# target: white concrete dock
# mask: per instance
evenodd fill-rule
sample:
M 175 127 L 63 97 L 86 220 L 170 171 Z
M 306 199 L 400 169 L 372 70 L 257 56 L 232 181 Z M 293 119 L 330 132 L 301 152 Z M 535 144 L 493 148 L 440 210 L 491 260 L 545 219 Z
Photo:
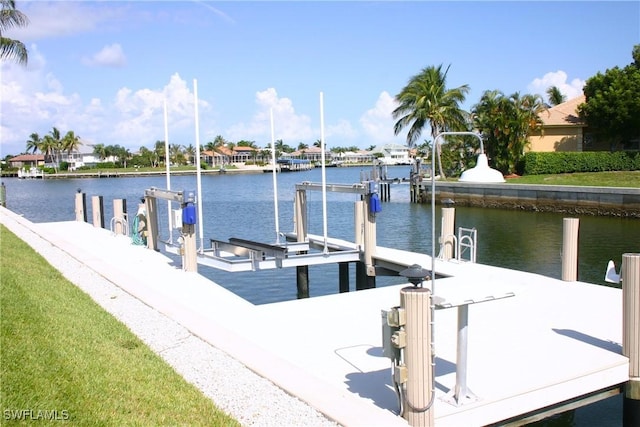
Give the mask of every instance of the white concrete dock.
M 391 361 L 382 356 L 381 310 L 399 305 L 399 292 L 403 285 L 258 306 L 253 305 L 198 274 L 184 272 L 163 255 L 131 244 L 129 239 L 78 221 L 33 224 L 1 208 L 0 222 L 8 227 L 25 226 L 140 300 L 183 325 L 192 332 L 344 426 L 403 426 L 407 422 L 397 415 L 398 405 L 391 381 Z M 469 307 L 468 386 L 479 400 L 456 407 L 446 401 L 446 395 L 455 385 L 457 308 L 437 310 L 435 316 L 436 378 L 435 422 L 437 426 L 480 426 L 495 423 L 564 401 L 624 383 L 628 378 L 628 359 L 621 355 L 622 327 L 622 290 L 578 282 L 566 282 L 537 275 L 477 264 L 438 261 L 435 266 L 438 273 L 449 277 L 435 280 L 435 294 L 452 302 L 514 293 L 514 297 L 474 304 Z M 377 257 L 431 268 L 430 256 L 378 247 Z

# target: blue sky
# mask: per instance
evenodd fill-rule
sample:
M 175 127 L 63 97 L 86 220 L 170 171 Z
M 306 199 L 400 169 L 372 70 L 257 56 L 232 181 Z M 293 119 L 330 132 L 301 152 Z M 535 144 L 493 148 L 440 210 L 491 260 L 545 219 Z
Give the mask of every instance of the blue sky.
M 405 134 L 394 136 L 391 112 L 396 106 L 394 98 L 411 77 L 430 65 L 450 66 L 446 84 L 450 88 L 468 84 L 471 89 L 463 106 L 470 110 L 485 90 L 544 94 L 548 86 L 557 85 L 569 99 L 580 94 L 585 81 L 597 73 L 630 63 L 633 45 L 640 43 L 640 2 L 550 1 L 489 2 L 381 1 L 297 1 L 222 1 L 16 1 L 16 7 L 30 18 L 29 27 L 8 31 L 6 36 L 24 41 L 30 54 L 27 68 L 4 61 L 1 66 L 1 111 L 0 156 L 22 153 L 31 133 L 47 134 L 55 125 L 63 134 L 72 129 L 86 144 L 122 145 L 134 152 L 142 146 L 152 147 L 156 140 L 164 140 L 164 101 L 167 105 L 169 143 L 195 146 L 194 84 L 197 80 L 200 143 L 204 144 L 219 135 L 230 141 L 251 140 L 262 148 L 271 142 L 270 111 L 274 112 L 274 137 L 295 148 L 301 142 L 311 145 L 320 138 L 320 92 L 324 100 L 324 134 L 327 147 L 356 146 L 363 148 L 382 143 L 405 143 Z M 430 137 L 425 129 L 422 140 Z

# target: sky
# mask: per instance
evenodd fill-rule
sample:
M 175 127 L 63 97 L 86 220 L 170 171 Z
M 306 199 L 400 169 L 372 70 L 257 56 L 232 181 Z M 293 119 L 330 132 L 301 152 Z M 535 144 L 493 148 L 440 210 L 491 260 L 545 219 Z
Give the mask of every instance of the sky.
M 546 96 L 547 87 L 557 86 L 568 99 L 579 96 L 586 79 L 616 66 L 623 67 L 632 62 L 632 47 L 640 42 L 640 1 L 516 1 L 373 1 L 89 1 L 16 1 L 16 7 L 30 19 L 28 27 L 11 29 L 2 35 L 24 42 L 30 58 L 27 67 L 4 61 L 0 64 L 0 157 L 26 152 L 26 142 L 35 131 L 42 137 L 56 127 L 63 134 L 73 130 L 85 145 L 80 151 L 92 152 L 92 144 L 120 145 L 134 152 L 168 138 L 169 144 L 204 145 L 219 135 L 229 141 L 252 140 L 261 148 L 279 139 L 293 148 L 323 139 L 327 148 L 356 146 L 363 149 L 386 143 L 406 144 L 406 132 L 394 136 L 392 112 L 397 105 L 395 97 L 412 77 L 428 66 L 448 66 L 447 87 L 470 86 L 463 108 L 470 111 L 486 90 Z M 427 129 L 419 140 L 431 139 Z

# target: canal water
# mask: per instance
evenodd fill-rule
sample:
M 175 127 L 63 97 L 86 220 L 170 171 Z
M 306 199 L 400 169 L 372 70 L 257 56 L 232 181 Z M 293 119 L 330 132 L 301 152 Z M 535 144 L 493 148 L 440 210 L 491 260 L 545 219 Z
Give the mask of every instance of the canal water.
M 562 214 L 456 207 L 456 227 L 475 228 L 477 232 L 477 262 L 561 278 Z M 226 240 L 233 237 L 271 243 L 277 240 L 272 173 L 248 174 L 202 175 L 203 245 L 208 248 L 209 239 Z M 129 214 L 133 215 L 145 190 L 152 187 L 167 189 L 165 176 L 152 177 L 27 180 L 5 178 L 8 208 L 34 222 L 73 221 L 75 192 L 81 191 L 87 195 L 88 217 L 91 218 L 90 196 L 103 196 L 106 228 L 113 215 L 112 199 L 126 199 Z M 571 216 L 580 218 L 578 280 L 610 287 L 603 279 L 607 262 L 613 259 L 619 269 L 623 252 L 640 252 L 640 219 L 584 216 Z M 408 183 L 392 184 L 390 201 L 382 203 L 382 211 L 376 215 L 378 245 L 429 254 L 431 250 L 431 206 L 410 203 Z M 295 269 L 284 269 L 259 272 L 229 273 L 201 266 L 198 272 L 256 305 L 295 299 L 297 295 Z M 621 426 L 621 400 L 618 396 L 537 424 L 547 426 Z M 308 171 L 277 174 L 278 228 L 280 232 L 293 231 L 293 205 L 296 182 L 322 182 L 321 168 Z M 328 236 L 354 241 L 354 203 L 359 196 L 349 194 L 327 192 L 327 224 Z M 338 268 L 334 266 L 314 266 L 309 268 L 310 297 L 338 293 Z M 371 168 L 326 168 L 326 183 L 357 184 Z M 322 192 L 309 191 L 309 233 L 323 235 Z M 171 176 L 171 189 L 196 191 L 196 180 L 194 176 Z M 161 238 L 169 239 L 166 201 L 158 201 Z M 409 167 L 388 168 L 388 178 L 406 178 L 409 174 Z M 376 286 L 386 286 L 405 282 L 402 278 L 378 277 Z M 440 208 L 436 208 L 436 236 L 440 233 Z M 355 269 L 351 268 L 351 288 L 355 288 Z

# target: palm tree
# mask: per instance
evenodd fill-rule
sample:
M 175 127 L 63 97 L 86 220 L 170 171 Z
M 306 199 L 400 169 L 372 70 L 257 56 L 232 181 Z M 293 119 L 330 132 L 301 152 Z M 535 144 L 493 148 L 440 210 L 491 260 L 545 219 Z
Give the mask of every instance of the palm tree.
M 0 21 L 0 59 L 8 59 L 17 61 L 19 64 L 26 65 L 28 60 L 28 53 L 24 43 L 3 36 L 7 29 L 15 27 L 23 27 L 28 25 L 29 21 L 26 15 L 16 9 L 14 0 L 1 0 Z
M 556 86 L 552 86 L 547 89 L 546 93 L 548 96 L 551 106 L 555 106 L 560 104 L 566 101 L 566 96 L 561 93 L 560 89 Z
M 504 174 L 515 173 L 517 166 L 520 161 L 529 142 L 528 136 L 541 129 L 542 123 L 540 114 L 547 109 L 540 95 L 521 95 L 517 92 L 508 97 L 499 91 L 486 91 L 482 96 L 480 102 L 473 107 L 474 126 L 482 134 L 485 141 L 485 150 L 489 158 L 494 162 L 494 166 Z
M 195 163 L 195 147 L 191 144 L 187 146 L 186 145 L 184 152 L 185 156 L 186 154 L 187 162 L 190 164 Z
M 30 135 L 30 139 L 26 141 L 26 150 L 27 152 L 32 151 L 30 152 L 35 153 L 39 148 L 41 144 L 41 139 L 38 133 L 35 132 Z
M 74 131 L 68 131 L 62 139 L 61 142 L 61 149 L 67 153 L 67 162 L 72 151 L 77 151 L 80 145 L 82 145 L 79 137 L 75 135 Z
M 426 125 L 430 125 L 432 137 L 435 141 L 437 135 L 444 131 L 452 131 L 467 130 L 468 114 L 459 107 L 464 101 L 470 86 L 465 85 L 452 89 L 446 89 L 446 79 L 449 67 L 443 71 L 442 65 L 425 67 L 419 74 L 412 77 L 407 84 L 395 98 L 400 105 L 392 112 L 393 119 L 398 119 L 394 127 L 394 132 L 396 136 L 404 129 L 409 127 L 407 138 L 407 146 L 412 149 Z M 442 167 L 440 142 L 436 147 L 440 175 L 445 178 Z

